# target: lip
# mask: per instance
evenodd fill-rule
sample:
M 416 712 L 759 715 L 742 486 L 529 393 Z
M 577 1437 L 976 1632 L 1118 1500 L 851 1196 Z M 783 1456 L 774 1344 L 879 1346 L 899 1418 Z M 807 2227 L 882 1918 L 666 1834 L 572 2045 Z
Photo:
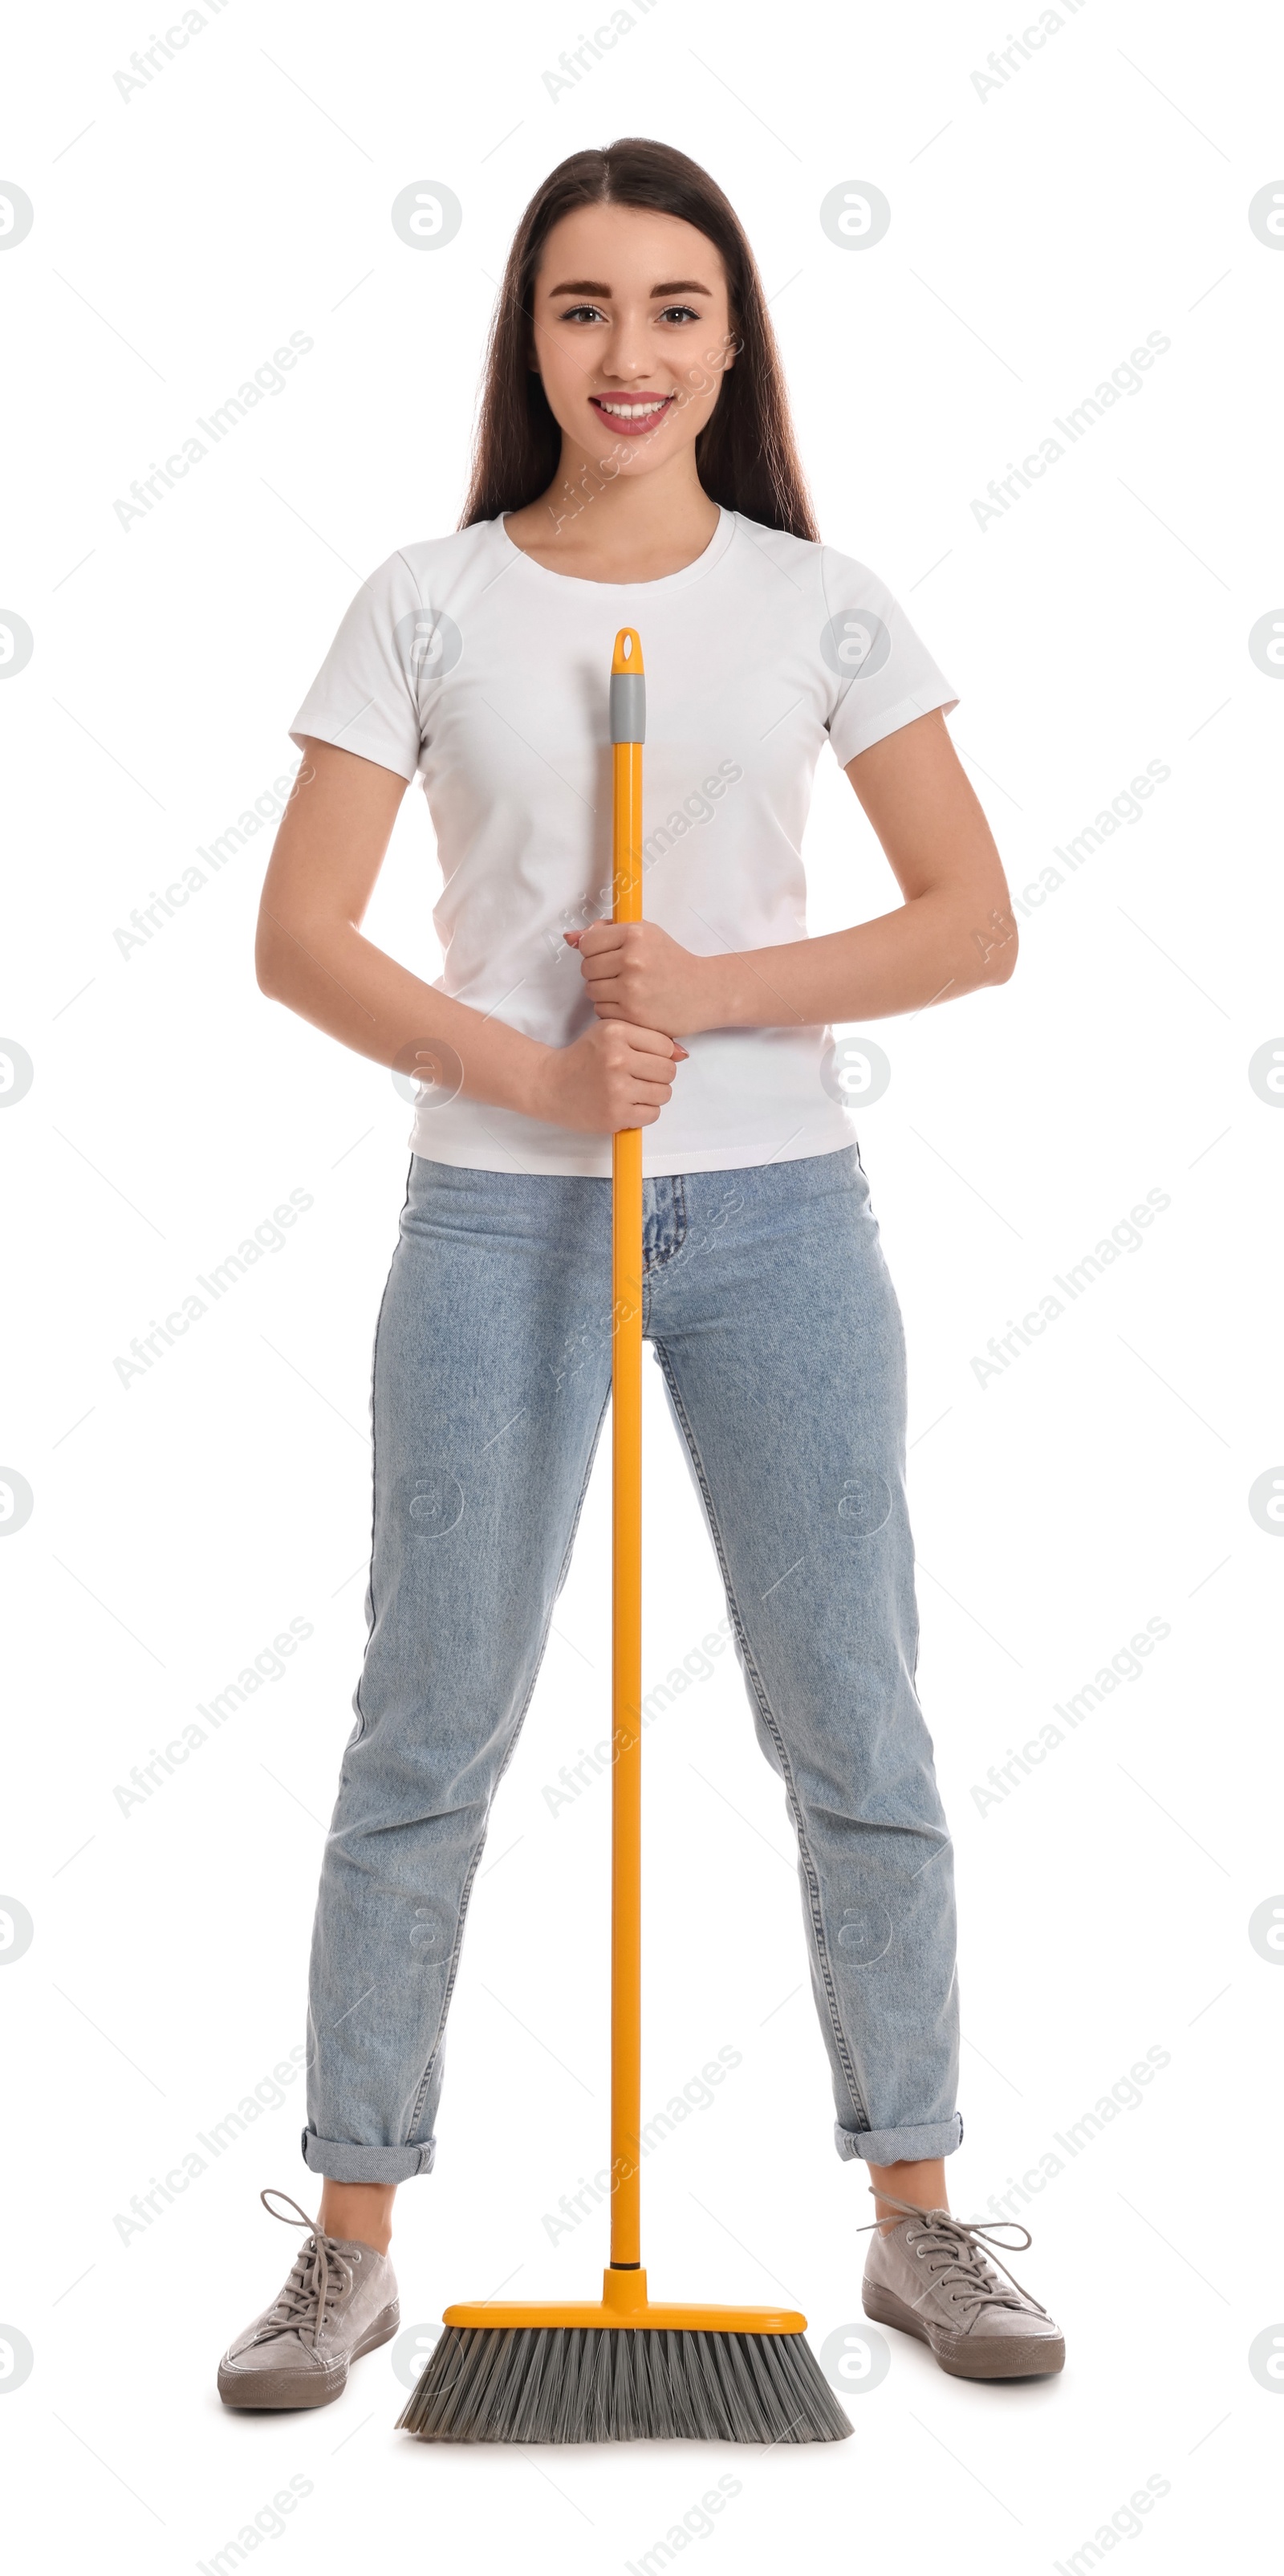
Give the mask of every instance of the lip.
M 616 394 L 588 397 L 592 406 L 612 432 L 627 437 L 643 435 L 656 429 L 669 414 L 676 400 L 676 395 L 671 392 L 661 398 L 652 393 Z M 628 420 L 603 408 L 607 401 L 657 401 L 661 402 L 663 408 L 633 420 Z

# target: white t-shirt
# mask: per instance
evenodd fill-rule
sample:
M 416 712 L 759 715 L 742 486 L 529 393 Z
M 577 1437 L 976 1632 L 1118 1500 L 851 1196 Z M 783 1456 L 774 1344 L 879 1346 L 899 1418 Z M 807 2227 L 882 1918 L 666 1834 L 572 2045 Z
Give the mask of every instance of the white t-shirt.
M 578 955 L 561 934 L 611 914 L 612 810 L 608 685 L 615 633 L 628 623 L 640 633 L 646 675 L 646 742 L 643 760 L 644 913 L 697 955 L 753 950 L 807 936 L 801 845 L 817 758 L 827 736 L 840 765 L 928 710 L 956 705 L 956 694 L 881 581 L 858 561 L 722 509 L 712 542 L 694 563 L 658 580 L 612 585 L 549 571 L 516 546 L 499 518 L 396 551 L 362 584 L 289 731 L 333 743 L 425 785 L 443 883 L 432 917 L 445 961 L 437 989 L 548 1044 L 567 1046 L 593 1022 Z M 798 1026 L 711 1029 L 690 1035 L 669 1104 L 642 1134 L 646 1175 L 728 1169 L 844 1148 L 856 1133 L 834 1075 L 832 1031 Z M 437 1089 L 418 1107 L 410 1142 L 417 1155 L 483 1169 L 610 1176 L 611 1141 Z

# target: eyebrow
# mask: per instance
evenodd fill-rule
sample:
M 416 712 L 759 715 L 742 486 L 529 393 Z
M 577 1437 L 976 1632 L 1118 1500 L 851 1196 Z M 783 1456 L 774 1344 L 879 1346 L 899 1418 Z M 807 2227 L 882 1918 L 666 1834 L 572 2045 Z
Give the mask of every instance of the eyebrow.
M 553 298 L 572 293 L 585 294 L 609 298 L 612 291 L 609 286 L 599 281 L 581 280 L 567 282 L 547 290 L 549 297 Z M 652 299 L 684 292 L 692 292 L 707 295 L 712 291 L 697 280 L 664 282 L 651 289 Z

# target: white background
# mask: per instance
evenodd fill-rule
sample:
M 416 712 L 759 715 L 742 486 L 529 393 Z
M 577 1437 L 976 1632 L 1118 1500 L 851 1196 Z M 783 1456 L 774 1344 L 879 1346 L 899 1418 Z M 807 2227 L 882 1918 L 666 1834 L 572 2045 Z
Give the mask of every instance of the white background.
M 1247 2350 L 1284 2312 L 1271 2186 L 1282 1978 L 1248 1939 L 1248 1916 L 1282 1887 L 1268 1594 L 1281 1554 L 1246 1498 L 1284 1454 L 1278 1371 L 1280 1117 L 1246 1068 L 1282 1028 L 1272 735 L 1284 698 L 1246 638 L 1284 598 L 1277 509 L 1281 255 L 1250 230 L 1248 202 L 1279 175 L 1279 39 L 1266 11 L 1087 2 L 995 93 L 971 82 L 1009 32 L 998 6 L 655 8 L 556 104 L 541 79 L 581 30 L 559 9 L 231 4 L 126 104 L 112 80 L 152 33 L 140 9 L 67 7 L 10 31 L 4 161 L 36 221 L 0 264 L 10 377 L 4 601 L 36 639 L 0 696 L 10 790 L 10 923 L 0 1022 L 36 1075 L 0 1122 L 11 1242 L 2 1455 L 35 1496 L 3 1550 L 12 1712 L 0 1885 L 35 1925 L 1 1980 L 11 2204 L 1 2314 L 35 2355 L 0 2411 L 27 2502 L 16 2566 L 62 2555 L 134 2571 L 207 2564 L 293 2475 L 312 2489 L 261 2550 L 276 2565 L 626 2566 L 675 2529 L 697 2561 L 1021 2570 L 1066 2563 L 1152 2477 L 1169 2491 L 1104 2545 L 1176 2569 L 1223 2549 L 1284 2423 Z M 881 2386 L 851 2395 L 852 2442 L 801 2450 L 435 2451 L 392 2430 L 406 2392 L 381 2351 L 322 2414 L 239 2419 L 215 2395 L 218 2354 L 284 2277 L 295 2244 L 259 2210 L 261 2184 L 314 2195 L 299 2155 L 302 2082 L 124 2242 L 115 2219 L 300 2042 L 312 1894 L 363 1642 L 369 1348 L 404 1191 L 410 1113 L 389 1079 L 258 995 L 251 937 L 269 830 L 127 960 L 112 935 L 289 765 L 286 727 L 359 580 L 395 546 L 456 524 L 493 285 L 528 194 L 568 151 L 629 132 L 670 140 L 706 163 L 739 208 L 763 269 L 824 537 L 886 578 L 962 695 L 951 723 L 1018 892 L 1153 759 L 1171 779 L 1025 922 L 1018 975 L 1004 989 L 873 1031 L 893 1070 L 859 1132 L 911 1352 L 911 1491 L 924 1635 L 918 1679 L 959 1853 L 966 2138 L 949 2177 L 956 2207 L 981 2214 L 1152 2048 L 1169 2062 L 1040 2192 L 1017 2271 L 1066 2328 L 1064 2377 L 1024 2388 L 956 2384 L 900 2336 Z M 862 2171 L 837 2161 L 784 1810 L 729 1653 L 647 1734 L 647 2107 L 660 2105 L 724 2045 L 744 2062 L 645 2166 L 644 2239 L 655 2294 L 800 2303 L 816 2346 L 860 2315 Z M 542 2217 L 606 2159 L 607 1786 L 552 1815 L 542 1790 L 605 1726 L 609 1597 L 605 1442 L 544 1672 L 495 1817 L 456 1990 L 437 2173 L 401 2194 L 395 2250 L 407 2326 L 512 2277 L 516 2294 L 593 2293 L 606 2247 L 598 2219 L 551 2244 Z M 723 1613 L 713 1554 L 648 1367 L 646 1687 L 663 1678 Z M 894 882 L 828 755 L 806 841 L 817 930 L 887 909 Z M 315 1200 L 286 1242 L 128 1389 L 114 1358 L 296 1187 Z M 316 343 L 288 380 L 128 532 L 112 505 L 295 330 Z M 128 1814 L 113 1792 L 294 1617 L 315 1628 L 282 1677 Z M 1001 520 L 979 528 L 970 504 L 1154 331 L 1172 347 Z M 1036 1344 L 982 1387 L 971 1361 L 1154 1189 L 1172 1204 Z M 424 806 L 408 796 L 368 928 L 430 977 L 435 866 Z M 1154 1617 L 1172 1633 L 1033 1774 L 983 1812 L 971 1793 Z M 463 227 L 431 255 L 396 238 L 390 202 L 420 178 L 455 190 Z M 853 253 L 821 231 L 827 190 L 864 178 L 891 201 L 887 237 Z M 722 2474 L 739 2488 L 703 2533 L 698 2498 Z

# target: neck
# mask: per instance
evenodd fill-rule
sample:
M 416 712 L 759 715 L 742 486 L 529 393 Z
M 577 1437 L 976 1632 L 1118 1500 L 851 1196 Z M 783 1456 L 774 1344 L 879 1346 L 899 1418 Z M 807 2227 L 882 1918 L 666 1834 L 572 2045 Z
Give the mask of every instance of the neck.
M 564 438 L 557 472 L 545 495 L 521 516 L 543 552 L 592 555 L 595 559 L 626 564 L 668 553 L 691 560 L 712 540 L 720 513 L 700 484 L 690 448 L 666 466 L 641 477 L 616 472 L 576 443 Z

